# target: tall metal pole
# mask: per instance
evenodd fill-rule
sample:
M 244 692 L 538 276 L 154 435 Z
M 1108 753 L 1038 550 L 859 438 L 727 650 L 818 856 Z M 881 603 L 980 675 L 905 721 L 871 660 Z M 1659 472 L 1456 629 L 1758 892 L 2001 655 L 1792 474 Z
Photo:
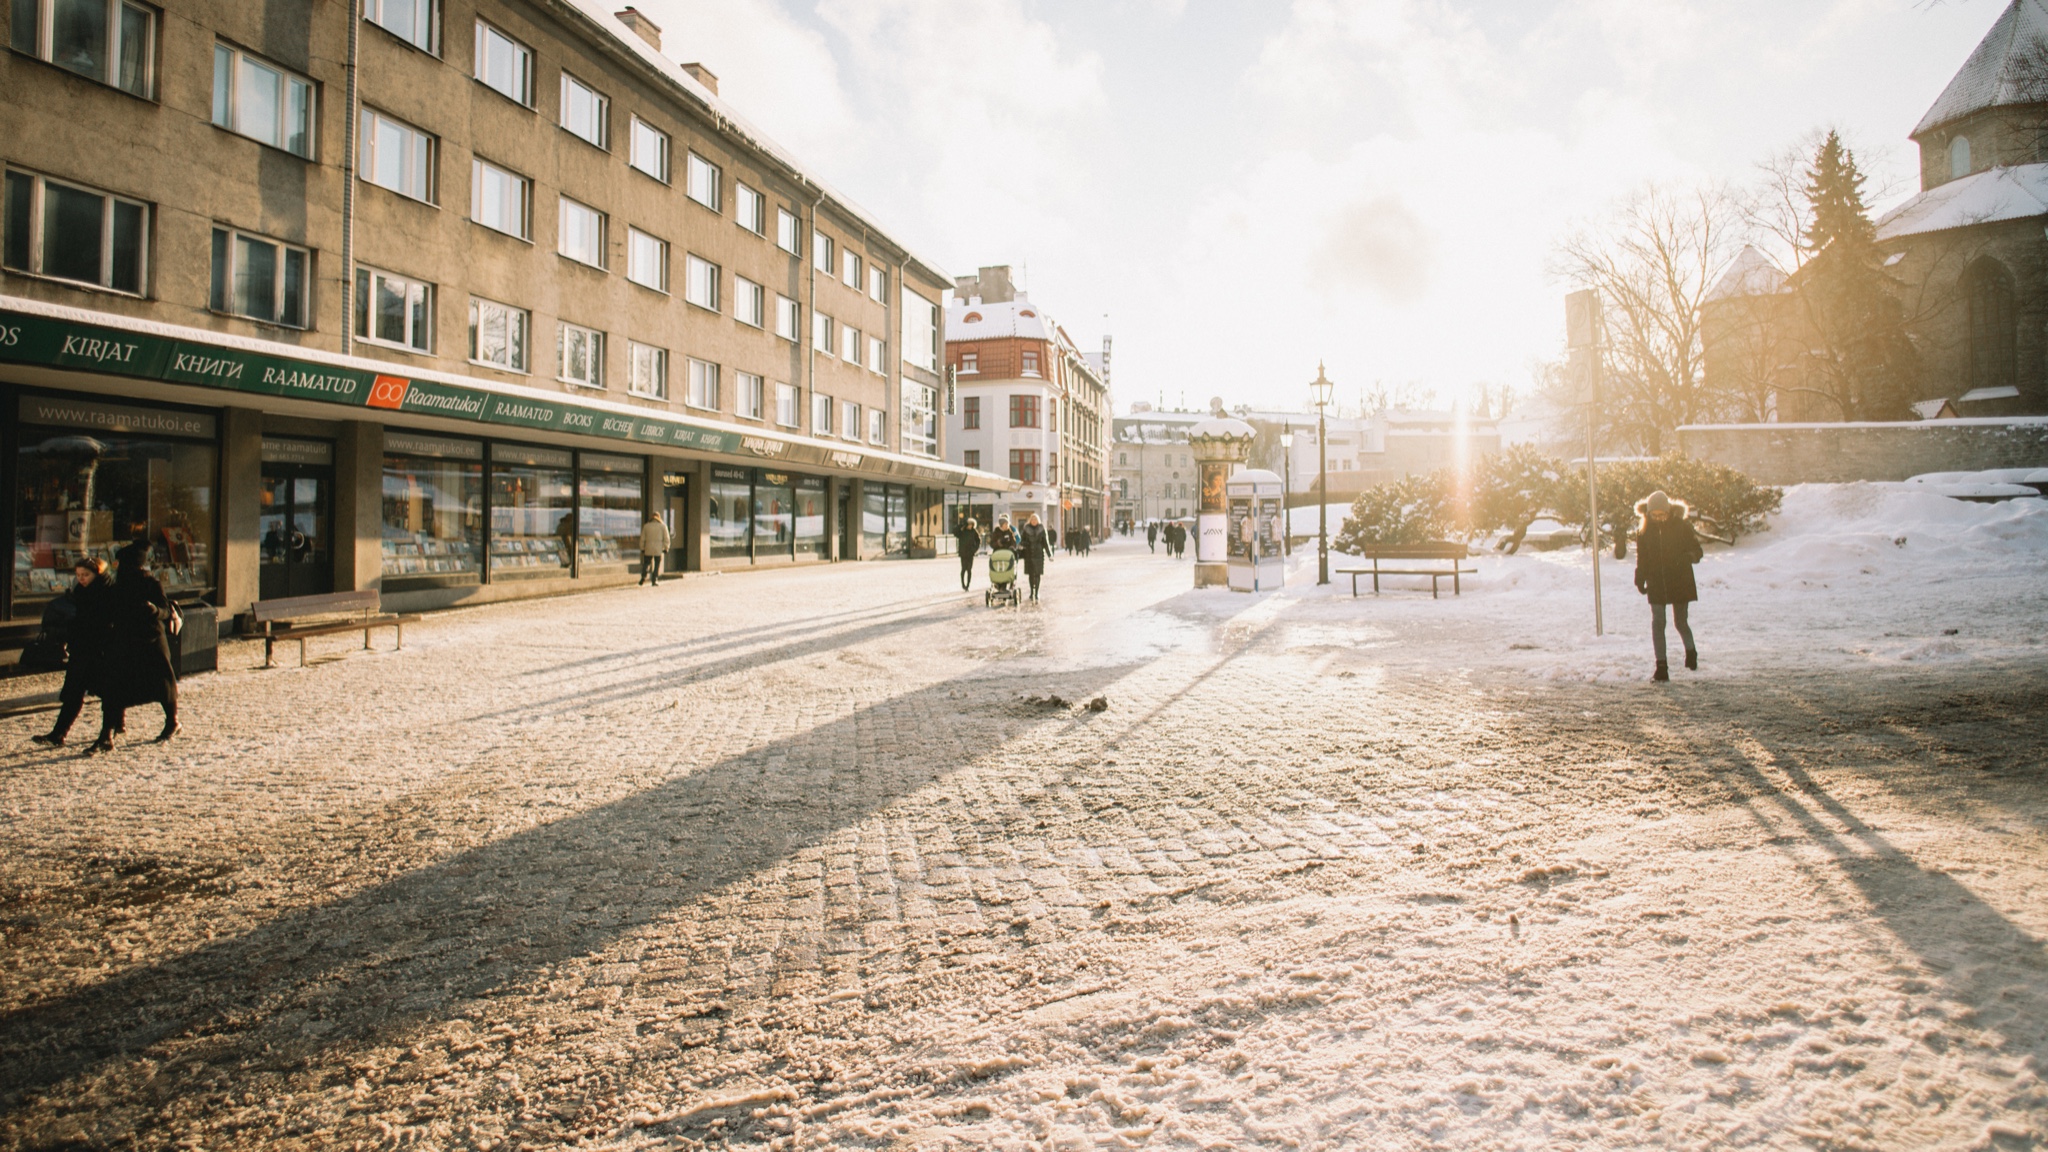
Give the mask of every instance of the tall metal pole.
M 1290 421 L 1284 423 L 1281 440 L 1283 452 L 1283 554 L 1291 557 L 1291 452 L 1293 444 L 1293 435 Z
M 1319 585 L 1330 584 L 1327 521 L 1327 433 L 1326 413 L 1327 401 L 1318 398 L 1318 432 L 1317 445 L 1319 456 L 1318 471 L 1319 527 Z
M 1600 568 L 1601 544 L 1597 474 L 1596 434 L 1602 355 L 1600 345 L 1595 344 L 1590 356 L 1591 361 L 1589 387 L 1588 421 L 1587 479 L 1589 492 L 1589 520 L 1593 541 L 1592 566 L 1594 601 L 1596 624 L 1596 637 L 1604 635 L 1604 619 Z

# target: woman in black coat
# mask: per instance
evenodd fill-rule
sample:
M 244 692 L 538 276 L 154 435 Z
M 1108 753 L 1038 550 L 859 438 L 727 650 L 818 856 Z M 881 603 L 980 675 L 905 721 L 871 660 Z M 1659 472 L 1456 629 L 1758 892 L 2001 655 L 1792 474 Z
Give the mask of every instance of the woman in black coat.
M 1046 561 L 1052 547 L 1039 516 L 1033 513 L 1019 533 L 1018 549 L 1030 587 L 1030 599 L 1037 600 Z
M 31 737 L 34 743 L 51 747 L 61 747 L 82 709 L 87 694 L 104 692 L 104 681 L 112 632 L 112 591 L 105 577 L 106 563 L 96 557 L 82 557 L 75 566 L 76 585 L 64 595 L 74 610 L 65 632 L 67 656 L 64 680 L 60 689 L 60 709 L 51 732 Z
M 111 751 L 113 733 L 123 728 L 125 709 L 136 704 L 159 703 L 166 719 L 155 742 L 167 742 L 180 731 L 177 716 L 177 679 L 165 626 L 172 616 L 170 602 L 159 581 L 147 571 L 147 545 L 137 542 L 117 553 L 118 570 L 110 598 L 112 626 L 107 672 L 102 692 L 103 726 L 91 752 Z
M 1697 670 L 1697 652 L 1688 619 L 1689 604 L 1698 598 L 1693 566 L 1704 556 L 1702 546 L 1688 519 L 1688 508 L 1659 489 L 1638 504 L 1636 587 L 1647 596 L 1652 611 L 1655 666 L 1653 681 L 1668 681 L 1665 609 L 1667 604 L 1684 646 L 1686 668 Z
M 975 556 L 980 549 L 981 539 L 976 523 L 972 517 L 963 517 L 955 533 L 957 552 L 961 566 L 960 580 L 963 590 L 970 588 Z

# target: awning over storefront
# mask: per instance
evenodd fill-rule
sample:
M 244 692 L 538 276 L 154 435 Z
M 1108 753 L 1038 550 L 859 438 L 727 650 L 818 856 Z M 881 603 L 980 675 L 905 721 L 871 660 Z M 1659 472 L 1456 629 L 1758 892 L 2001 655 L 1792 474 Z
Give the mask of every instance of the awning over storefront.
M 804 465 L 934 486 L 1007 493 L 1015 481 L 950 463 L 712 420 L 689 419 L 609 401 L 565 398 L 562 394 L 442 373 L 402 371 L 403 365 L 303 350 L 291 346 L 0 296 L 0 362 L 59 368 L 360 409 L 359 419 L 389 422 L 397 415 L 477 423 L 479 434 L 549 432 L 613 440 L 646 448 L 662 447 L 783 465 Z

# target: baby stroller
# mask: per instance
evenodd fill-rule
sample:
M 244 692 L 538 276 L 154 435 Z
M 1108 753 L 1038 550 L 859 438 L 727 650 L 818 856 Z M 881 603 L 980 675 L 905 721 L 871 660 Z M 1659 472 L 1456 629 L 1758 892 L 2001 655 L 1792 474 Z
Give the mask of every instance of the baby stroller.
M 985 591 L 985 605 L 991 607 L 1003 602 L 1013 607 L 1019 604 L 1017 585 L 1016 554 L 1009 548 L 997 548 L 990 552 L 988 562 L 988 574 L 991 587 Z

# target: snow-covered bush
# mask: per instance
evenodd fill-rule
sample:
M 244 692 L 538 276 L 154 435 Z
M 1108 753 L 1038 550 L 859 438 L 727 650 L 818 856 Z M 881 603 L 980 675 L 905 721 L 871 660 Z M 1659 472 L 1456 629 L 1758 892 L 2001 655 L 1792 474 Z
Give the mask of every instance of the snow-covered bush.
M 1449 498 L 1452 477 L 1448 471 L 1422 474 L 1368 488 L 1355 501 L 1332 546 L 1346 554 L 1356 554 L 1369 546 L 1418 544 L 1440 539 L 1450 530 Z
M 1511 554 L 1517 551 L 1533 522 L 1552 514 L 1563 466 L 1559 460 L 1544 455 L 1532 445 L 1520 444 L 1483 460 L 1475 471 L 1469 508 L 1468 528 L 1472 533 L 1507 532 L 1498 547 Z

